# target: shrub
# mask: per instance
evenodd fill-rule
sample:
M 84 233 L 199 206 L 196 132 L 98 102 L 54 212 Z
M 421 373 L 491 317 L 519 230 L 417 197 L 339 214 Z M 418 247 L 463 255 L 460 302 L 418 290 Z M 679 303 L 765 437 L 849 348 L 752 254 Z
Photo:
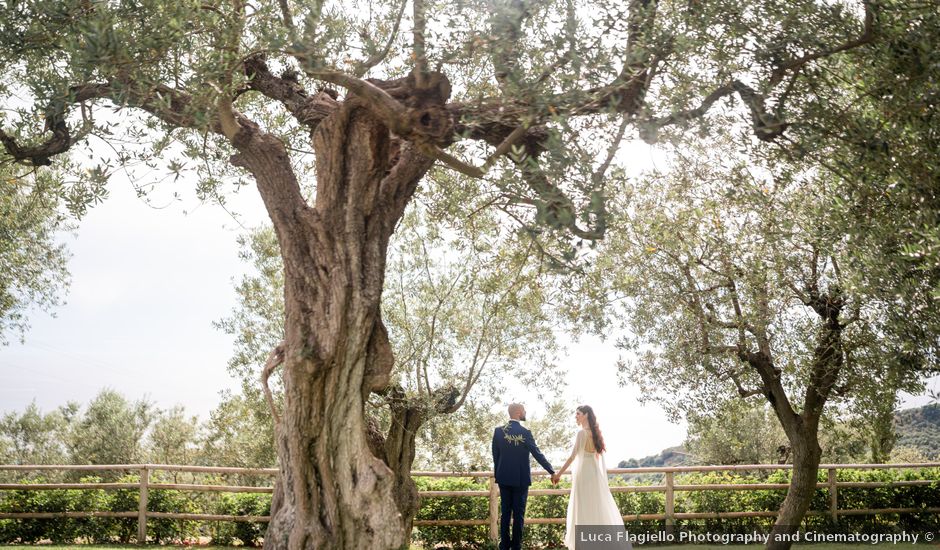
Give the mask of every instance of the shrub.
M 435 548 L 439 545 L 446 545 L 457 550 L 474 550 L 489 548 L 487 524 L 472 526 L 416 526 L 413 536 L 415 541 L 429 548 Z M 489 515 L 489 497 L 433 497 L 421 499 L 416 519 L 477 519 L 486 520 Z M 449 491 L 488 490 L 488 484 L 485 479 L 475 478 L 423 478 L 415 478 L 418 491 Z
M 139 503 L 139 493 L 137 489 L 118 489 L 110 493 L 107 510 L 114 512 L 137 512 Z M 138 520 L 132 517 L 111 518 L 111 535 L 117 537 L 120 543 L 127 544 L 132 540 L 136 539 Z M 137 483 L 140 478 L 135 474 L 128 474 L 121 477 L 116 481 L 122 483 Z
M 34 518 L 13 520 L 6 524 L 2 532 L 3 539 L 7 542 L 19 542 L 25 544 L 32 544 L 47 538 L 55 543 L 70 542 L 76 538 L 76 526 L 73 518 Z M 40 490 L 36 491 L 15 490 L 7 492 L 0 504 L 0 511 L 7 512 L 64 512 L 70 510 L 69 500 L 70 494 L 78 491 L 52 490 Z M 44 483 L 43 478 L 35 478 L 26 483 Z
M 75 526 L 75 535 L 79 538 L 91 543 L 100 544 L 111 542 L 117 527 L 117 518 L 95 517 L 88 518 L 77 518 L 73 519 Z M 113 494 L 101 489 L 94 490 L 82 490 L 70 491 L 73 495 L 71 508 L 76 511 L 110 511 Z M 80 478 L 80 483 L 98 483 L 102 481 L 99 476 L 88 476 Z
M 214 544 L 229 545 L 237 538 L 245 546 L 259 546 L 267 527 L 267 523 L 239 521 L 240 522 L 213 522 L 212 539 Z M 271 494 L 245 493 L 222 493 L 216 513 L 230 515 L 263 516 L 270 514 L 271 500 Z
M 163 518 L 148 518 L 147 525 L 147 537 L 158 544 L 166 544 L 198 536 L 198 522 L 190 520 Z M 196 501 L 192 499 L 182 491 L 165 489 L 155 490 L 151 489 L 148 493 L 148 511 L 168 513 L 201 513 Z

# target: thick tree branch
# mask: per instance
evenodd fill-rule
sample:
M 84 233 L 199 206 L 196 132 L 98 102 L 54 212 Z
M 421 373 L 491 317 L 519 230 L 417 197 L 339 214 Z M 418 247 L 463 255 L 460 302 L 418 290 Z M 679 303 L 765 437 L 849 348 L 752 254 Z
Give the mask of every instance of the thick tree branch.
M 761 379 L 764 395 L 773 408 L 785 431 L 791 439 L 798 434 L 800 418 L 794 409 L 780 381 L 780 371 L 774 365 L 771 357 L 760 351 L 756 352 L 741 351 L 738 358 L 755 370 Z
M 727 373 L 728 377 L 734 382 L 740 398 L 747 398 L 756 395 L 761 395 L 766 393 L 767 389 L 763 387 L 749 390 L 745 389 L 740 379 L 740 375 L 744 372 L 738 372 L 733 370 Z
M 753 131 L 758 138 L 764 141 L 771 141 L 783 133 L 788 125 L 767 111 L 764 97 L 739 80 L 734 80 L 712 91 L 705 97 L 700 105 L 696 108 L 638 122 L 642 137 L 648 141 L 655 141 L 656 131 L 666 126 L 689 121 L 704 116 L 714 103 L 722 98 L 736 93 L 749 109 Z
M 307 127 L 312 133 L 324 118 L 334 112 L 338 107 L 339 103 L 336 99 L 336 93 L 331 90 L 325 90 L 310 96 L 297 80 L 295 73 L 287 72 L 279 77 L 270 72 L 263 55 L 255 55 L 246 59 L 244 65 L 245 73 L 249 80 L 250 89 L 257 91 L 268 97 L 281 103 L 295 118 L 302 125 Z
M 116 85 L 112 83 L 91 83 L 71 87 L 66 97 L 55 100 L 49 105 L 46 126 L 54 135 L 40 145 L 29 147 L 23 147 L 11 136 L 0 128 L 0 141 L 13 159 L 19 162 L 26 162 L 35 166 L 49 165 L 52 157 L 66 152 L 83 137 L 83 133 L 73 136 L 65 121 L 71 105 L 95 100 L 106 99 L 120 106 L 129 106 L 143 110 L 172 126 L 202 130 L 207 128 L 188 111 L 192 100 L 188 94 L 164 85 L 159 85 L 146 89 L 135 88 L 131 82 L 121 82 Z M 221 134 L 222 132 L 218 119 L 211 119 L 208 124 L 208 129 Z
M 836 385 L 844 360 L 844 354 L 842 344 L 842 325 L 839 318 L 844 302 L 841 292 L 837 289 L 830 294 L 828 292 L 819 297 L 819 304 L 814 307 L 820 317 L 821 325 L 810 368 L 810 378 L 806 388 L 804 399 L 803 416 L 807 421 L 817 422 L 823 407 Z
M 36 166 L 43 166 L 51 164 L 53 157 L 67 151 L 76 143 L 84 139 L 91 127 L 87 121 L 83 129 L 73 135 L 66 121 L 71 105 L 82 103 L 107 96 L 110 88 L 103 84 L 87 84 L 70 88 L 66 97 L 54 99 L 46 109 L 44 132 L 51 132 L 52 136 L 40 144 L 30 147 L 26 147 L 19 144 L 14 137 L 8 134 L 0 127 L 0 140 L 9 155 L 17 162 L 23 162 Z
M 412 0 L 414 25 L 413 32 L 413 54 L 414 62 L 413 73 L 417 89 L 423 88 L 425 76 L 427 72 L 427 63 L 425 38 L 426 24 L 426 16 L 424 0 Z
M 269 378 L 274 371 L 284 360 L 285 343 L 282 340 L 270 353 L 262 370 L 261 377 L 261 381 L 266 401 L 268 405 L 276 428 L 280 425 L 280 417 L 277 412 L 273 397 L 268 382 Z
M 862 32 L 857 38 L 848 41 L 838 46 L 814 52 L 786 62 L 776 67 L 773 71 L 769 81 L 770 85 L 774 86 L 780 82 L 789 70 L 798 71 L 810 62 L 827 57 L 845 51 L 863 46 L 873 42 L 875 35 L 875 13 L 877 0 L 863 0 L 865 15 L 864 24 Z

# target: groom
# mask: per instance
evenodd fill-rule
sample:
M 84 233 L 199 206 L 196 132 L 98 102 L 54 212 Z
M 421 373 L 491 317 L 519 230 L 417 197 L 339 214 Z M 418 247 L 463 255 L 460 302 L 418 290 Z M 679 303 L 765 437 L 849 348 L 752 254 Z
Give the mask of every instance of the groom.
M 495 478 L 500 490 L 501 511 L 499 550 L 520 550 L 523 533 L 523 521 L 529 485 L 531 484 L 530 453 L 550 474 L 554 474 L 553 468 L 537 447 L 531 432 L 519 423 L 526 420 L 526 412 L 524 406 L 517 403 L 509 404 L 508 412 L 510 419 L 506 425 L 495 428 L 492 443 Z M 510 541 L 510 513 L 513 519 L 512 536 Z

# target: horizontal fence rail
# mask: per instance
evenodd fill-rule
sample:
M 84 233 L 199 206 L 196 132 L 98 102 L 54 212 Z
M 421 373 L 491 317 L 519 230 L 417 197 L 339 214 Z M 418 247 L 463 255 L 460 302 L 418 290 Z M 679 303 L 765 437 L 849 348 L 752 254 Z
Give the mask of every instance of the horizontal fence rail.
M 147 518 L 213 521 L 269 522 L 269 516 L 155 512 L 148 510 L 149 490 L 174 490 L 199 492 L 254 493 L 273 493 L 273 486 L 247 486 L 191 483 L 151 483 L 152 472 L 177 472 L 213 474 L 234 474 L 275 477 L 280 470 L 273 468 L 251 468 L 148 464 L 121 464 L 117 465 L 0 465 L 0 471 L 123 471 L 140 473 L 140 480 L 135 483 L 1 483 L 0 491 L 85 490 L 138 490 L 138 511 L 115 512 L 111 511 L 9 512 L 0 513 L 0 519 L 21 519 L 115 517 L 138 519 L 138 543 L 146 542 Z M 730 471 L 791 470 L 793 465 L 780 464 L 694 466 L 619 468 L 609 469 L 607 475 L 642 474 L 663 474 L 663 483 L 655 485 L 614 486 L 610 488 L 613 493 L 642 492 L 664 492 L 665 498 L 663 513 L 623 515 L 623 521 L 664 520 L 667 530 L 673 528 L 676 520 L 757 517 L 776 517 L 777 511 L 696 512 L 675 512 L 675 492 L 687 491 L 783 490 L 789 486 L 785 483 L 697 484 L 675 484 L 675 473 Z M 925 463 L 879 464 L 821 464 L 818 470 L 827 472 L 827 482 L 817 482 L 816 488 L 829 491 L 829 510 L 810 510 L 807 515 L 829 515 L 834 519 L 841 515 L 864 515 L 914 513 L 940 513 L 940 508 L 839 509 L 838 504 L 838 488 L 869 488 L 915 486 L 928 486 L 940 480 L 911 480 L 876 482 L 837 482 L 837 472 L 841 469 L 919 469 L 940 467 L 940 462 Z M 487 497 L 489 501 L 489 514 L 487 519 L 446 520 L 414 520 L 414 526 L 469 526 L 488 525 L 490 539 L 498 538 L 499 491 L 492 471 L 443 472 L 427 471 L 413 471 L 411 477 L 444 478 L 484 478 L 488 480 L 487 490 L 435 491 L 418 491 L 419 498 L 458 497 Z M 529 496 L 564 495 L 571 493 L 569 488 L 529 490 Z M 565 524 L 566 518 L 525 518 L 527 524 Z M 545 470 L 532 472 L 532 477 L 544 477 L 549 475 Z

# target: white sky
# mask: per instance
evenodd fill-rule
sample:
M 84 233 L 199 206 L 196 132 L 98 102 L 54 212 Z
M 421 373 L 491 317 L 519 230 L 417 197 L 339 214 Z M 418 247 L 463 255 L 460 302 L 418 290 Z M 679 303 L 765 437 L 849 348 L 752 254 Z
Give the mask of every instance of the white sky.
M 218 402 L 220 390 L 239 387 L 224 368 L 233 348 L 231 338 L 210 326 L 236 306 L 232 281 L 248 269 L 237 257 L 236 237 L 244 230 L 221 208 L 211 205 L 199 206 L 195 198 L 160 209 L 153 209 L 136 197 L 130 185 L 115 178 L 107 201 L 91 209 L 74 236 L 64 237 L 73 255 L 69 265 L 73 283 L 65 305 L 57 310 L 55 319 L 39 311 L 31 316 L 32 327 L 23 346 L 17 342 L 0 348 L 0 411 L 21 410 L 33 400 L 46 412 L 70 400 L 86 403 L 103 387 L 114 388 L 132 400 L 146 396 L 165 409 L 179 403 L 204 418 Z M 668 422 L 663 412 L 655 405 L 639 406 L 636 387 L 618 387 L 615 363 L 619 354 L 612 343 L 586 338 L 568 345 L 568 355 L 559 361 L 569 374 L 566 397 L 573 407 L 586 402 L 595 408 L 607 439 L 611 466 L 623 459 L 651 455 L 683 441 L 686 427 Z M 267 219 L 256 190 L 250 186 L 229 199 L 231 208 L 243 215 L 241 222 L 252 227 Z M 535 395 L 525 399 L 531 418 L 543 410 Z M 905 407 L 925 404 L 926 398 L 905 398 Z

